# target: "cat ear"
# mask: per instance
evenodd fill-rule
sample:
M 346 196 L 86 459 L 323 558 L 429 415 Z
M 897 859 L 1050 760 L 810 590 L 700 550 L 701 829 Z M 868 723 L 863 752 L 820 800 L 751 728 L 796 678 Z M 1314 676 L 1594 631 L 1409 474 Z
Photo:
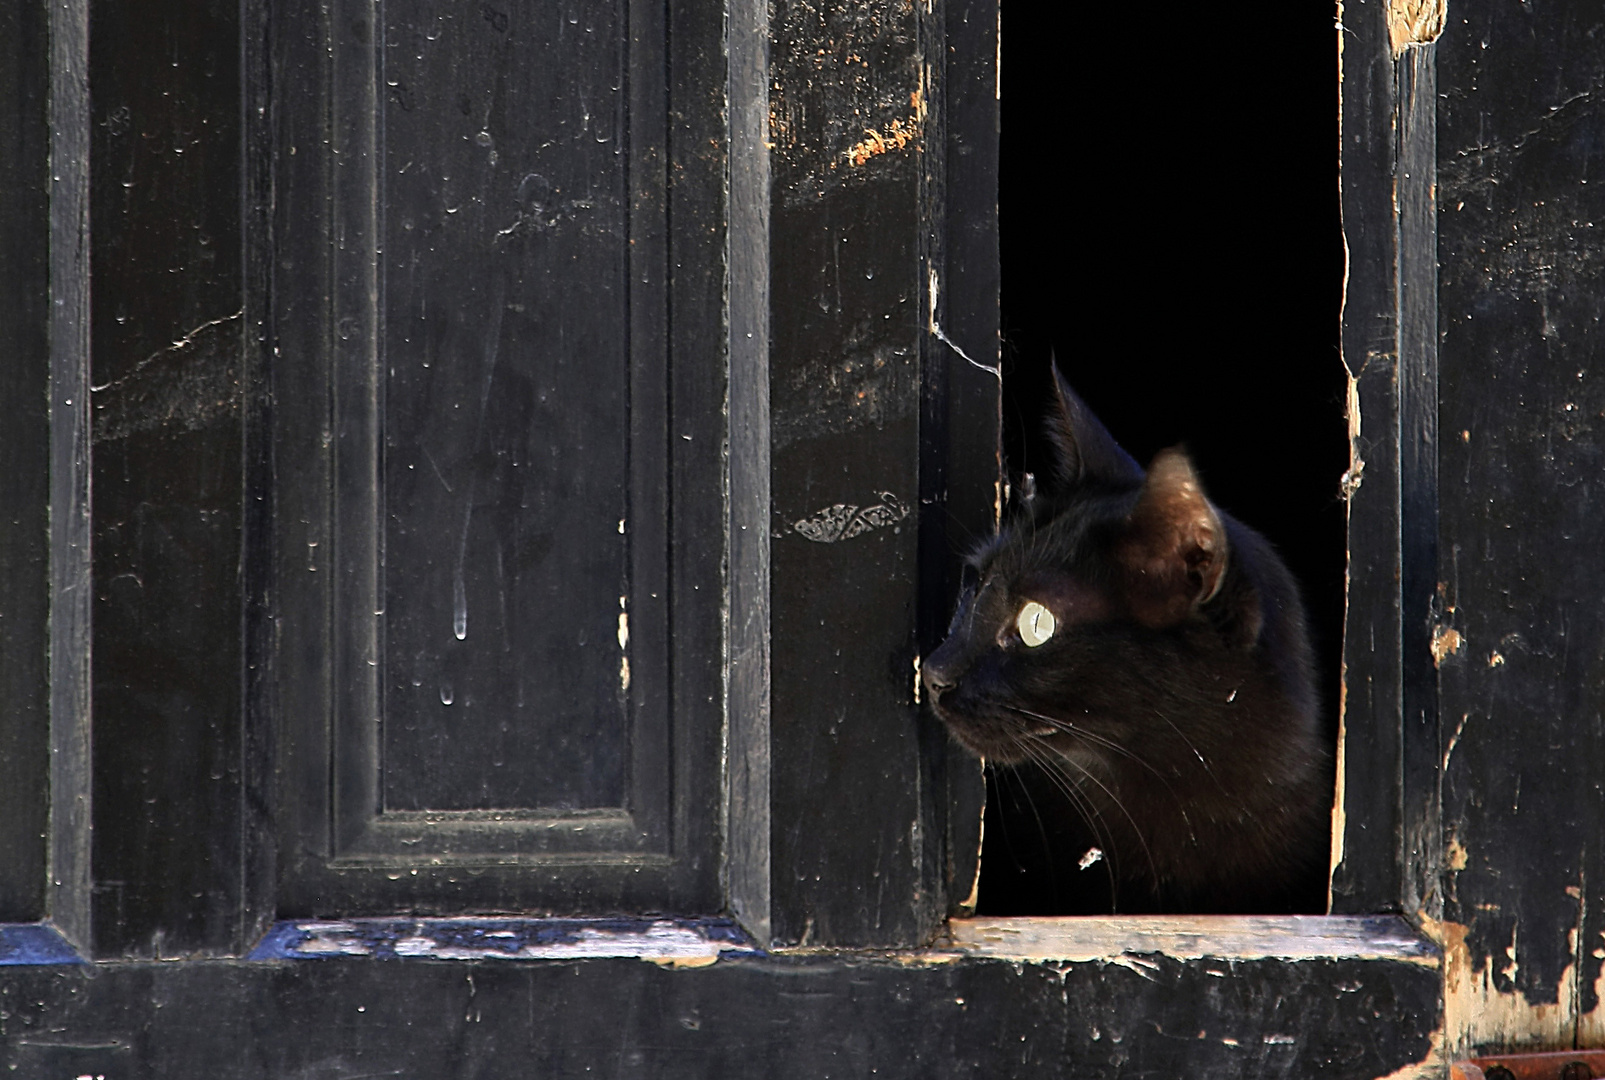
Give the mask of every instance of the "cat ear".
M 1222 584 L 1227 563 L 1227 539 L 1222 520 L 1205 495 L 1189 457 L 1179 447 L 1160 451 L 1151 465 L 1135 508 L 1127 519 L 1125 534 L 1117 549 L 1119 558 L 1131 575 L 1130 599 L 1135 617 L 1146 626 L 1174 625 L 1217 594 Z
M 1117 486 L 1131 486 L 1143 481 L 1143 472 L 1134 459 L 1121 448 L 1094 414 L 1071 388 L 1060 373 L 1056 362 L 1050 358 L 1055 398 L 1048 418 L 1047 433 L 1055 449 L 1053 478 L 1062 489 L 1073 489 L 1089 482 Z

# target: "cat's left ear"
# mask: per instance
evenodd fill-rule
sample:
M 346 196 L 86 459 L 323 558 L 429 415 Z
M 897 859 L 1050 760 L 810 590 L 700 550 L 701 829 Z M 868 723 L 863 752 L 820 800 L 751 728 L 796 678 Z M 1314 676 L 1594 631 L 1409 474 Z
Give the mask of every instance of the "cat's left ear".
M 1226 532 L 1220 516 L 1205 495 L 1189 457 L 1179 447 L 1161 451 L 1154 459 L 1116 552 L 1131 576 L 1128 596 L 1137 621 L 1156 627 L 1176 624 L 1218 593 L 1224 578 L 1228 557 Z

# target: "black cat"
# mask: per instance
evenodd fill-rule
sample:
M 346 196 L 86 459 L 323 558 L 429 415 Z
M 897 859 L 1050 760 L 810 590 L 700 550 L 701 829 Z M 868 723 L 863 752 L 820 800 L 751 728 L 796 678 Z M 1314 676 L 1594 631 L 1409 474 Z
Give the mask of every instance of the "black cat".
M 1331 754 L 1318 717 L 1308 633 L 1296 583 L 1267 540 L 1210 504 L 1184 451 L 1163 450 L 1145 474 L 1055 372 L 1056 398 L 1049 426 L 1057 460 L 1051 476 L 1025 480 L 1001 532 L 967 560 L 963 589 L 946 641 L 922 663 L 923 683 L 936 713 L 963 745 L 993 765 L 996 793 L 987 830 L 1002 829 L 1016 880 L 1007 914 L 1324 911 L 1332 780 Z M 982 903 L 1001 869 L 983 866 Z

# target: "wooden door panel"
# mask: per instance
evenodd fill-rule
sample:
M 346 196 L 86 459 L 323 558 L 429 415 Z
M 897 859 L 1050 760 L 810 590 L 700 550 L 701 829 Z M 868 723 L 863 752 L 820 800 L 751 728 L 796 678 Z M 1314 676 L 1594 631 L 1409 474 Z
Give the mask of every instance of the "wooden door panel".
M 706 90 L 668 60 L 667 12 L 651 4 L 549 5 L 386 5 L 370 29 L 368 4 L 347 4 L 327 23 L 328 61 L 292 33 L 282 56 L 302 59 L 325 80 L 320 100 L 280 103 L 288 121 L 273 149 L 285 190 L 306 193 L 306 213 L 276 224 L 276 245 L 328 277 L 280 275 L 280 328 L 296 355 L 280 365 L 278 499 L 303 510 L 281 541 L 280 595 L 329 650 L 286 668 L 288 769 L 296 775 L 282 794 L 301 830 L 288 865 L 295 910 L 390 911 L 437 887 L 466 907 L 521 907 L 557 889 L 575 911 L 595 874 L 659 896 L 691 861 L 708 882 L 715 836 L 705 786 L 682 781 L 715 770 L 716 711 L 676 717 L 670 665 L 673 560 L 692 549 L 672 536 L 672 522 L 698 523 L 722 496 L 706 450 L 718 419 L 700 393 L 670 410 L 674 368 L 667 180 L 670 99 Z M 301 166 L 302 138 L 326 123 L 331 146 Z M 675 267 L 688 284 L 714 270 L 702 257 Z M 689 468 L 692 485 L 671 505 L 673 477 Z M 696 318 L 681 317 L 681 341 L 701 332 Z M 500 881 L 477 899 L 473 877 Z M 323 328 L 308 334 L 297 307 Z M 717 209 L 698 204 L 689 225 Z

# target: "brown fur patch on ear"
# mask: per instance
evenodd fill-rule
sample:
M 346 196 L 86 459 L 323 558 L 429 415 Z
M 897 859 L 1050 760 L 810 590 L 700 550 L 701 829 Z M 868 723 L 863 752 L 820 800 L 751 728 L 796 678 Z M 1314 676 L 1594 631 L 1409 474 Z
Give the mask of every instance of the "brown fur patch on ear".
M 1223 524 L 1204 493 L 1188 456 L 1179 448 L 1169 448 L 1155 456 L 1136 505 L 1127 520 L 1125 534 L 1117 548 L 1117 557 L 1128 573 L 1128 598 L 1134 618 L 1144 625 L 1157 628 L 1180 622 L 1219 591 L 1227 564 L 1227 542 Z

